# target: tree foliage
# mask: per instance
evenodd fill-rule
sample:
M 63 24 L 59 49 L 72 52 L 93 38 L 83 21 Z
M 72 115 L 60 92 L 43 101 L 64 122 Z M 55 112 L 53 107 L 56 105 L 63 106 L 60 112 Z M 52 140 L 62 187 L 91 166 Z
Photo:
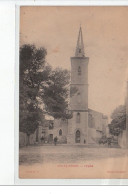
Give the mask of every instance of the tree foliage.
M 41 96 L 45 105 L 47 111 L 55 118 L 61 118 L 65 117 L 65 111 L 68 106 L 68 102 L 69 88 L 69 83 L 70 75 L 68 70 L 64 70 L 59 68 L 57 68 L 53 70 L 49 76 L 49 81 L 48 83 L 43 89 Z
M 35 131 L 38 127 L 40 121 L 41 115 L 41 110 L 39 106 L 38 98 L 40 89 L 40 85 L 43 80 L 46 79 L 46 75 L 41 70 L 45 65 L 45 57 L 47 53 L 46 49 L 42 48 L 37 49 L 34 45 L 23 45 L 20 49 L 20 104 L 19 102 L 20 110 L 20 131 L 25 132 L 29 138 L 30 134 L 34 133 Z M 28 138 L 28 142 L 29 144 L 29 140 Z
M 40 122 L 43 122 L 43 118 L 44 112 L 49 114 L 57 118 L 66 118 L 65 110 L 68 106 L 69 88 L 70 74 L 68 70 L 60 69 L 61 68 L 52 69 L 52 67 L 46 63 L 45 59 L 47 54 L 46 48 L 37 48 L 33 45 L 23 45 L 20 49 L 20 104 L 19 102 L 20 108 L 20 131 L 25 132 L 28 136 L 33 133 L 38 127 Z
M 112 121 L 111 122 L 109 125 L 110 133 L 114 135 L 118 135 L 117 136 L 121 133 L 120 132 L 126 129 L 126 106 L 124 105 L 120 105 L 120 106 L 116 108 L 113 112 L 111 116 Z

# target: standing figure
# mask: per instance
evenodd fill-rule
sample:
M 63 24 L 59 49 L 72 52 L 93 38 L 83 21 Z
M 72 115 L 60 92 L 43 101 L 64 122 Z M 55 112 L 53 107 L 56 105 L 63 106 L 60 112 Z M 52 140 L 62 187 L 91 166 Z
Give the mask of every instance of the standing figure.
M 57 141 L 57 135 L 54 139 L 54 143 L 56 147 Z

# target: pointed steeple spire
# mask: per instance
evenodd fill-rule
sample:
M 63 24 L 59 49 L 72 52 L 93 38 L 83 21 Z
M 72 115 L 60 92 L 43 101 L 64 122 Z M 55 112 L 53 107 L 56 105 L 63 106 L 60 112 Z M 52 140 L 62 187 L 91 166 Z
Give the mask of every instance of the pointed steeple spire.
M 84 45 L 83 41 L 82 30 L 81 26 L 80 26 L 78 38 L 77 43 L 75 55 L 75 57 L 84 57 L 85 56 L 84 49 Z

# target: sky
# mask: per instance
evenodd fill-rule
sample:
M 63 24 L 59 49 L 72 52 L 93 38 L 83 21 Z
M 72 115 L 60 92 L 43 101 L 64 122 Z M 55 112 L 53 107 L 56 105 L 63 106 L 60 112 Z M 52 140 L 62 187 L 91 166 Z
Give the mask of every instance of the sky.
M 128 11 L 128 7 L 113 6 L 87 6 L 83 7 L 75 6 L 54 6 L 50 7 L 46 6 L 28 6 L 24 7 L 21 7 L 20 14 L 20 43 L 23 44 L 29 43 L 30 44 L 34 44 L 38 47 L 45 47 L 47 50 L 47 62 L 54 67 L 62 67 L 70 70 L 71 65 L 70 61 L 70 57 L 74 56 L 75 52 L 79 29 L 81 24 L 85 50 L 85 54 L 89 59 L 88 72 L 89 94 L 89 108 L 96 110 L 110 116 L 113 110 L 119 105 L 124 103 L 126 92 L 126 83 L 128 76 Z

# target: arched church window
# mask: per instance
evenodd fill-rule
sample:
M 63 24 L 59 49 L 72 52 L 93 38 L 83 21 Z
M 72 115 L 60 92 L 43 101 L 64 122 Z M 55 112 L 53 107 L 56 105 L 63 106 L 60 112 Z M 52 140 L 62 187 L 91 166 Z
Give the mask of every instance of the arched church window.
M 62 130 L 60 128 L 59 132 L 59 136 L 62 136 Z
M 77 113 L 76 118 L 76 122 L 79 123 L 80 123 L 80 113 Z
M 81 75 L 81 67 L 79 65 L 78 70 L 78 75 Z

